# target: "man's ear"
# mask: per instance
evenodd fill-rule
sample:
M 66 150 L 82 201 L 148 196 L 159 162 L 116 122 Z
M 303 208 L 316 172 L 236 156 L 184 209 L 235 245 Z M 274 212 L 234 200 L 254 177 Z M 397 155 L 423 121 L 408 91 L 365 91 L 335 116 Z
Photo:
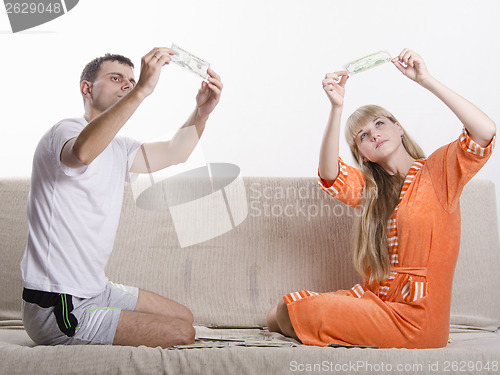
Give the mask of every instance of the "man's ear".
M 83 97 L 86 98 L 90 99 L 91 97 L 92 87 L 92 83 L 88 81 L 85 80 L 81 82 L 80 86 L 80 90 Z

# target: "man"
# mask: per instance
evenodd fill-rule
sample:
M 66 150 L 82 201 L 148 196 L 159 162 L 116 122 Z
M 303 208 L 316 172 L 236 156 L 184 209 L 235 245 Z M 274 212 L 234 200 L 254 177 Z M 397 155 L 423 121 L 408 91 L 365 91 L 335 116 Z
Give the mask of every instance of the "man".
M 88 344 L 141 345 L 166 347 L 194 342 L 193 314 L 186 307 L 151 292 L 109 282 L 103 271 L 112 249 L 121 210 L 124 181 L 130 181 L 129 174 L 155 171 L 186 160 L 202 133 L 209 116 L 219 101 L 223 86 L 219 76 L 210 68 L 208 82 L 203 82 L 196 98 L 196 109 L 170 141 L 144 144 L 116 135 L 147 96 L 152 94 L 159 79 L 162 67 L 169 64 L 175 51 L 168 48 L 155 48 L 142 58 L 139 81 L 135 82 L 132 62 L 124 56 L 108 54 L 89 63 L 82 73 L 80 89 L 84 102 L 84 118 L 63 120 L 50 129 L 42 138 L 35 151 L 28 206 L 28 242 L 21 266 L 24 286 L 22 310 L 25 329 L 36 343 L 48 345 L 67 344 Z

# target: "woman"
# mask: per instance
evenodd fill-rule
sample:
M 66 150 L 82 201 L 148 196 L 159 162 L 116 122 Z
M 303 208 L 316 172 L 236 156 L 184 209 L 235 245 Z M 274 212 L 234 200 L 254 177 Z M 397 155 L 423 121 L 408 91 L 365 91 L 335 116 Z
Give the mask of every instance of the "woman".
M 357 270 L 365 279 L 364 285 L 358 284 L 351 289 L 327 293 L 303 291 L 286 295 L 283 300 L 269 311 L 267 319 L 269 329 L 300 340 L 305 344 L 325 346 L 330 343 L 409 348 L 432 348 L 446 346 L 448 339 L 452 280 L 460 243 L 460 219 L 459 198 L 464 186 L 487 161 L 492 151 L 496 130 L 496 124 L 483 112 L 430 75 L 422 58 L 413 51 L 406 49 L 391 61 L 406 76 L 434 94 L 448 106 L 463 124 L 464 128 L 458 140 L 440 148 L 425 159 L 422 150 L 410 138 L 396 119 L 389 112 L 378 106 L 364 106 L 355 111 L 348 119 L 346 125 L 346 137 L 360 170 L 347 165 L 338 157 L 340 122 L 348 73 L 343 71 L 327 74 L 323 82 L 323 87 L 332 105 L 321 148 L 319 166 L 319 185 L 328 194 L 349 205 L 361 209 L 361 214 L 355 227 L 354 262 Z

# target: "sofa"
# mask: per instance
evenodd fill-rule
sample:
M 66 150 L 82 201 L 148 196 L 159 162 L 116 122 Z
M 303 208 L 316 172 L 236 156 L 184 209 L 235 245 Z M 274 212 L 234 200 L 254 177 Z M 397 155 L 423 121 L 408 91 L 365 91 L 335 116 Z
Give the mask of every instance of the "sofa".
M 318 187 L 315 178 L 241 177 L 246 201 L 246 215 L 239 225 L 213 238 L 188 246 L 181 247 L 169 209 L 160 208 L 155 210 L 138 207 L 132 185 L 125 185 L 123 208 L 114 248 L 106 270 L 109 280 L 153 291 L 179 302 L 190 308 L 194 315 L 197 341 L 193 346 L 167 348 L 100 346 L 41 346 L 34 343 L 23 329 L 20 307 L 22 284 L 19 264 L 23 254 L 27 238 L 26 207 L 29 179 L 0 179 L 0 243 L 2 259 L 0 267 L 0 374 L 194 374 L 384 373 L 427 374 L 445 373 L 476 374 L 500 374 L 500 253 L 494 184 L 488 180 L 473 179 L 466 187 L 461 198 L 462 224 L 460 253 L 454 277 L 450 323 L 450 340 L 446 347 L 438 349 L 391 349 L 306 346 L 276 333 L 271 333 L 265 328 L 267 311 L 287 293 L 306 289 L 318 292 L 346 289 L 361 281 L 353 266 L 349 243 L 355 211 L 323 193 Z

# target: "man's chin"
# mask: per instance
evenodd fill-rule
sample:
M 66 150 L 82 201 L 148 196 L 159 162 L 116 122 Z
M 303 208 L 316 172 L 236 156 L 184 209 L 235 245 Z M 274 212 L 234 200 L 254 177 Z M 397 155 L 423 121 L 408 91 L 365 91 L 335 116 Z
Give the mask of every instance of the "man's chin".
M 116 97 L 114 100 L 110 101 L 108 108 L 111 107 L 117 103 L 122 99 L 123 99 L 124 96 L 119 96 L 121 97 Z

